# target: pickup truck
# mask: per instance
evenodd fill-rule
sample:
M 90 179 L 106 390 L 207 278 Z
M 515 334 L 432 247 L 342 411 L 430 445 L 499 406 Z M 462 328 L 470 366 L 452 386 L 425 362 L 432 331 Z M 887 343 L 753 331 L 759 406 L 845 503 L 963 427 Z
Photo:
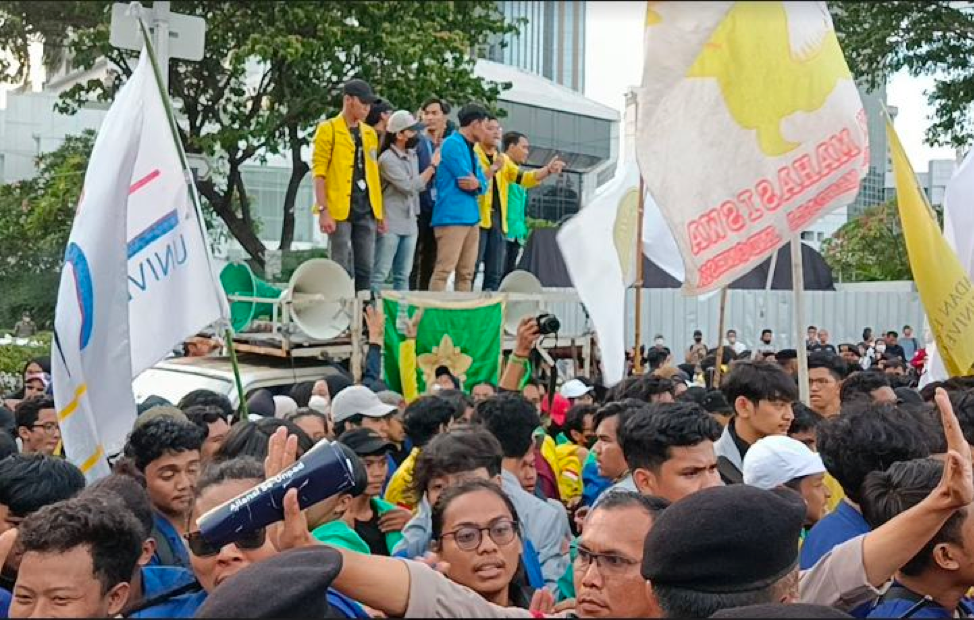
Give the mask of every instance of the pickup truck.
M 136 402 L 140 403 L 151 395 L 159 396 L 176 405 L 185 394 L 197 389 L 207 389 L 227 396 L 235 409 L 240 404 L 229 357 L 184 357 L 164 360 L 140 374 L 132 383 Z M 329 374 L 336 374 L 340 372 L 335 365 L 318 360 L 296 359 L 283 359 L 257 355 L 238 355 L 238 365 L 244 393 L 248 398 L 255 391 L 263 388 L 268 389 L 275 395 L 287 393 L 294 384 L 322 379 Z

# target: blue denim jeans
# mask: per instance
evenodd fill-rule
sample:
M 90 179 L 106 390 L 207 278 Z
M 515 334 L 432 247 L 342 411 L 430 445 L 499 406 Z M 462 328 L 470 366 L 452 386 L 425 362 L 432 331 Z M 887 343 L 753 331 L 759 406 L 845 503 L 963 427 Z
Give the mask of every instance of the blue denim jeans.
M 507 242 L 496 215 L 491 230 L 480 228 L 480 240 L 478 264 L 483 263 L 483 272 L 482 291 L 497 291 L 504 274 L 506 259 Z
M 386 282 L 391 272 L 393 288 L 398 291 L 404 291 L 409 290 L 409 276 L 413 267 L 414 255 L 418 235 L 397 235 L 390 232 L 377 237 L 376 242 L 374 266 L 372 276 L 371 289 L 378 292 Z

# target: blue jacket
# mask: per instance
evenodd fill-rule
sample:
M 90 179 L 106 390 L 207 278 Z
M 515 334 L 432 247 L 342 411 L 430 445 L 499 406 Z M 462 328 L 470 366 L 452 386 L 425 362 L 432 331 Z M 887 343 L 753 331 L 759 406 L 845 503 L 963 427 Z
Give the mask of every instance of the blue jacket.
M 141 569 L 142 575 L 142 600 L 149 600 L 160 596 L 196 581 L 194 574 L 183 568 L 167 566 L 146 566 Z M 138 618 L 192 618 L 206 596 L 204 592 L 198 591 L 173 597 L 153 606 L 134 613 L 129 617 Z
M 585 463 L 583 467 L 583 493 L 582 506 L 592 506 L 600 495 L 607 489 L 612 486 L 612 481 L 598 474 L 598 465 L 594 458 L 590 457 Z
M 9 617 L 9 608 L 11 603 L 12 597 L 11 593 L 5 589 L 0 588 L 0 618 L 5 618 Z
M 812 568 L 822 557 L 836 546 L 860 535 L 868 533 L 872 530 L 861 514 L 846 502 L 842 500 L 838 505 L 835 511 L 828 515 L 820 521 L 811 529 L 802 546 L 800 557 L 800 570 L 806 570 Z
M 487 181 L 478 159 L 462 134 L 458 131 L 446 138 L 441 147 L 441 162 L 435 177 L 436 198 L 431 223 L 432 227 L 447 226 L 472 226 L 480 224 L 480 211 L 477 197 L 486 192 Z M 479 182 L 479 188 L 474 191 L 466 191 L 459 188 L 458 179 L 475 175 Z

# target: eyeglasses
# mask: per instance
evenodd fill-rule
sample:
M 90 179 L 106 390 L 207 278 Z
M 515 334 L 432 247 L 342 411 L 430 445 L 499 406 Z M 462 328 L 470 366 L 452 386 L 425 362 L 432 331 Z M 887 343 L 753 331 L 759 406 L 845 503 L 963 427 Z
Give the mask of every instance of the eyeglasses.
M 35 424 L 31 427 L 34 429 L 42 429 L 48 434 L 54 434 L 55 432 L 59 432 L 59 424 L 51 422 L 50 423 L 40 424 Z
M 201 558 L 210 557 L 217 555 L 223 547 L 215 545 L 204 539 L 200 530 L 186 535 L 187 544 L 191 552 L 196 556 Z M 264 527 L 259 529 L 246 533 L 233 542 L 240 550 L 253 550 L 261 548 L 265 544 L 266 538 L 266 531 Z
M 595 553 L 578 544 L 573 543 L 573 548 L 577 555 L 575 562 L 578 567 L 583 569 L 587 569 L 593 561 L 597 564 L 599 571 L 606 575 L 617 575 L 625 573 L 629 568 L 639 563 L 638 561 L 618 555 L 612 554 L 601 554 Z
M 494 521 L 490 526 L 480 528 L 469 526 L 464 526 L 440 536 L 444 539 L 449 537 L 453 537 L 459 549 L 466 551 L 471 551 L 476 549 L 481 545 L 483 532 L 487 532 L 494 543 L 500 546 L 508 545 L 514 540 L 518 531 L 518 526 L 515 521 L 507 519 Z

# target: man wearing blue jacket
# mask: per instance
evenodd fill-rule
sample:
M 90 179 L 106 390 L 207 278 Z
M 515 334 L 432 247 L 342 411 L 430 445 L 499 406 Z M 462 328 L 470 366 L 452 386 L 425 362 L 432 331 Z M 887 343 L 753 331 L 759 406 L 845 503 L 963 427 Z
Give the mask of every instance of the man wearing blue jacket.
M 473 146 L 489 137 L 486 125 L 488 112 L 482 105 L 468 104 L 458 112 L 460 128 L 444 140 L 441 150 L 441 162 L 436 175 L 436 196 L 431 225 L 434 229 L 437 249 L 436 262 L 430 285 L 430 291 L 443 291 L 451 274 L 455 273 L 455 291 L 471 291 L 476 269 L 479 240 L 480 213 L 478 199 L 486 190 L 488 181 L 503 164 L 503 158 L 499 158 L 486 172 L 482 169 Z

